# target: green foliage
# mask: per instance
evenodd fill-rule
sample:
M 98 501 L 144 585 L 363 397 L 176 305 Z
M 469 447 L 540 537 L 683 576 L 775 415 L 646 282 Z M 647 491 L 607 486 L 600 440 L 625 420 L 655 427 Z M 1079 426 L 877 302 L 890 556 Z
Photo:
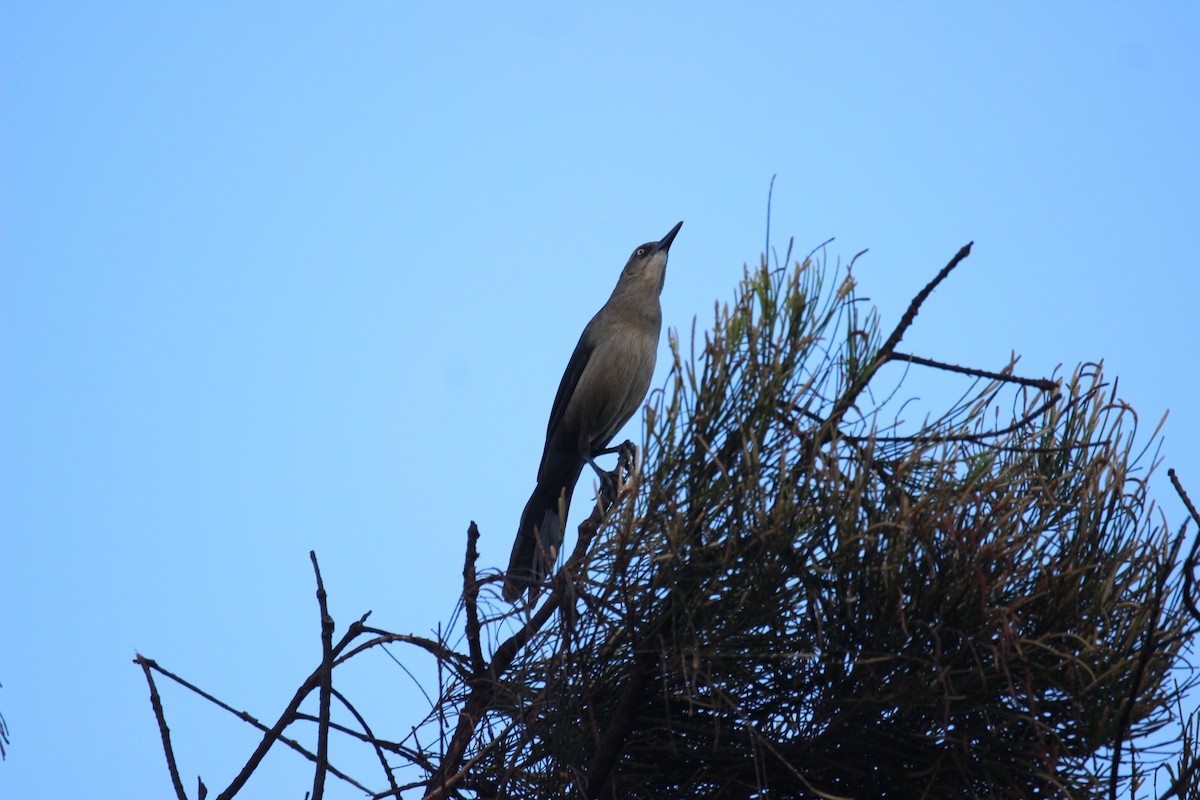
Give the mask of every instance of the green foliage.
M 1173 672 L 1196 630 L 1179 599 L 1180 537 L 1169 532 L 1147 497 L 1146 480 L 1154 465 L 1135 449 L 1136 416 L 1105 385 L 1099 365 L 1082 365 L 1065 381 L 1030 380 L 937 364 L 938 371 L 972 383 L 962 399 L 937 418 L 912 425 L 896 418 L 893 387 L 877 402 L 878 384 L 908 358 L 893 351 L 905 324 L 882 345 L 876 315 L 862 310 L 849 274 L 834 286 L 814 262 L 786 269 L 748 271 L 731 306 L 718 306 L 711 332 L 692 340 L 688 354 L 672 336 L 673 367 L 665 387 L 650 398 L 642 474 L 596 532 L 591 549 L 560 576 L 576 607 L 520 653 L 501 683 L 503 701 L 490 712 L 466 756 L 480 756 L 470 787 L 513 797 L 575 797 L 581 788 L 619 798 L 1097 796 L 1106 793 L 1113 745 L 1152 733 L 1167 723 L 1183 690 Z
M 1186 526 L 1172 534 L 1149 499 L 1147 481 L 1156 463 L 1135 445 L 1137 417 L 1104 381 L 1098 364 L 1082 364 L 1066 379 L 1048 380 L 956 366 L 896 351 L 923 302 L 969 252 L 968 245 L 922 290 L 887 339 L 857 298 L 849 271 L 837 282 L 811 260 L 787 269 L 747 271 L 731 306 L 717 306 L 712 330 L 683 348 L 673 333 L 671 375 L 648 402 L 642 470 L 631 470 L 631 449 L 621 448 L 616 498 L 606 489 L 549 590 L 516 609 L 498 599 L 502 576 L 475 572 L 477 527 L 468 530 L 463 589 L 461 648 L 444 638 L 396 634 L 353 620 L 337 642 L 315 553 L 322 658 L 273 725 L 267 726 L 139 654 L 177 799 L 187 798 L 156 681 L 165 679 L 231 712 L 260 731 L 261 741 L 220 798 L 235 797 L 276 743 L 283 743 L 315 764 L 313 798 L 321 800 L 327 774 L 376 797 L 578 798 L 1115 797 L 1152 788 L 1160 799 L 1200 800 L 1200 721 L 1185 718 L 1183 702 L 1200 677 L 1188 663 L 1200 619 L 1195 581 L 1200 541 L 1181 559 Z M 412 648 L 435 659 L 439 684 L 429 712 L 392 741 L 333 684 L 341 666 L 389 644 Z M 900 366 L 969 385 L 942 414 L 911 423 Z M 388 786 L 377 792 L 329 762 L 333 734 L 368 746 Z M 298 723 L 316 723 L 316 747 L 309 749 L 285 732 Z M 1154 734 L 1161 742 L 1150 764 L 1136 746 Z M 1197 524 L 1200 517 L 1172 472 L 1171 478 Z M 319 697 L 316 717 L 299 710 L 313 693 Z M 334 720 L 333 701 L 350 716 Z M 8 740 L 0 717 L 0 755 Z

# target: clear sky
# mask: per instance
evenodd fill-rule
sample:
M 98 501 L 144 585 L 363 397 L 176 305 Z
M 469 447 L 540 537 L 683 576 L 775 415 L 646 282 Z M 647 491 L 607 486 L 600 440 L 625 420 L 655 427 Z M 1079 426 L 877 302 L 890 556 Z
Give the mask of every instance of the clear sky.
M 1017 351 L 1029 376 L 1101 358 L 1149 432 L 1167 408 L 1163 469 L 1152 486 L 1173 527 L 1183 519 L 1164 472 L 1171 465 L 1200 496 L 1197 231 L 1200 220 L 1200 5 L 1180 3 L 826 4 L 565 4 L 7 3 L 0 8 L 0 709 L 11 727 L 12 749 L 0 768 L 0 797 L 165 797 L 171 791 L 142 675 L 130 661 L 139 650 L 261 718 L 273 718 L 320 657 L 309 548 L 317 550 L 339 624 L 372 608 L 374 622 L 391 630 L 426 632 L 447 618 L 459 591 L 465 527 L 474 518 L 483 532 L 481 565 L 503 566 L 535 473 L 553 392 L 583 324 L 606 298 L 630 250 L 686 220 L 672 251 L 663 299 L 665 326 L 703 325 L 763 248 L 767 186 L 775 173 L 773 240 L 805 252 L 832 236 L 831 261 L 869 247 L 854 272 L 889 326 L 918 289 L 969 239 L 974 255 L 932 296 L 906 341 L 913 353 L 993 368 Z M 163 688 L 186 786 L 223 787 L 253 740 L 239 722 Z M 425 710 L 410 681 L 382 655 L 349 686 L 398 735 Z M 247 797 L 301 797 L 312 778 L 298 757 L 280 753 Z

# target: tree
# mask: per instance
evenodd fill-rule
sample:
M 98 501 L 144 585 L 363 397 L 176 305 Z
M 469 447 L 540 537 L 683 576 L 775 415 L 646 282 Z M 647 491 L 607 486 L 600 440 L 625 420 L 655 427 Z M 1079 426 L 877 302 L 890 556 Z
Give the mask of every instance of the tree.
M 1162 781 L 1180 798 L 1196 800 L 1196 729 L 1180 719 L 1180 702 L 1199 677 L 1183 661 L 1200 627 L 1193 583 L 1197 546 L 1185 552 L 1188 528 L 1168 529 L 1149 497 L 1147 482 L 1157 463 L 1136 438 L 1137 419 L 1091 363 L 1052 379 L 1017 377 L 1015 359 L 999 371 L 960 367 L 899 351 L 901 340 L 932 291 L 970 252 L 967 244 L 915 298 L 887 339 L 857 296 L 850 268 L 836 280 L 812 257 L 747 271 L 732 303 L 718 306 L 711 332 L 692 338 L 687 352 L 672 333 L 673 364 L 665 386 L 649 398 L 640 470 L 629 447 L 621 454 L 616 496 L 602 497 L 548 591 L 515 609 L 499 600 L 500 575 L 475 568 L 476 526 L 470 526 L 464 576 L 462 636 L 429 638 L 392 634 L 356 621 L 335 645 L 318 569 L 324 659 L 308 680 L 223 797 L 235 794 L 271 746 L 294 721 L 306 695 L 318 693 L 315 798 L 323 792 L 330 730 L 373 745 L 387 777 L 377 796 L 548 798 L 1106 796 L 1152 772 L 1134 756 L 1137 743 L 1171 725 L 1182 725 Z M 430 652 L 448 677 L 432 710 L 406 739 L 384 740 L 332 685 L 333 667 L 392 641 Z M 909 423 L 899 392 L 908 369 L 932 369 L 965 382 L 962 398 L 937 417 Z M 176 677 L 141 656 L 178 794 L 183 796 L 153 675 Z M 351 711 L 347 727 L 331 719 L 334 698 Z

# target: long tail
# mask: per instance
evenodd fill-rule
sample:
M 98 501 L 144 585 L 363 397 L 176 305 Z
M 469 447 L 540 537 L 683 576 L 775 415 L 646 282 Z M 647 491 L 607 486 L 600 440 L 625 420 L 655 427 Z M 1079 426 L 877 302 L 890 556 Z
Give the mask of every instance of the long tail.
M 562 480 L 538 483 L 524 509 L 510 559 L 503 590 L 504 599 L 513 603 L 527 590 L 533 590 L 542 583 L 554 564 L 563 540 L 563 533 L 575 481 L 580 473 L 576 470 L 572 479 L 564 485 Z

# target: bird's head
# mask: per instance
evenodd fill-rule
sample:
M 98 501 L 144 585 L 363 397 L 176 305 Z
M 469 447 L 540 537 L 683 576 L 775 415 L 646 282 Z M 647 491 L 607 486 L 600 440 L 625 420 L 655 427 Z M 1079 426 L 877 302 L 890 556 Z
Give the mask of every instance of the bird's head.
M 670 245 L 684 222 L 680 221 L 658 242 L 648 242 L 635 248 L 623 270 L 619 284 L 643 286 L 649 285 L 654 287 L 658 293 L 661 293 L 665 280 L 665 273 Z

